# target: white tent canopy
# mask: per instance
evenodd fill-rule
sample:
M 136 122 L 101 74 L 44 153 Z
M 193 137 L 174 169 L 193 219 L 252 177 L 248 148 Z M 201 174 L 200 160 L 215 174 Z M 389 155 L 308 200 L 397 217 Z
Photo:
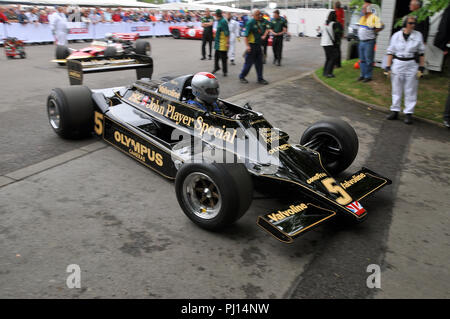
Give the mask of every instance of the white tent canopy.
M 53 5 L 88 6 L 102 7 L 106 6 L 121 7 L 150 8 L 156 8 L 162 10 L 179 10 L 200 11 L 204 11 L 207 7 L 213 12 L 218 9 L 220 9 L 224 12 L 241 13 L 249 13 L 249 11 L 241 9 L 224 6 L 208 4 L 192 3 L 167 3 L 160 5 L 152 4 L 143 2 L 139 2 L 135 0 L 63 0 L 0 0 L 0 5 L 13 4 L 42 5 L 52 6 Z
M 214 11 L 218 9 L 222 10 L 223 12 L 242 13 L 249 13 L 250 11 L 248 10 L 236 8 L 226 6 L 216 5 L 207 4 L 203 4 L 201 5 L 205 8 L 209 8 L 212 11 Z
M 169 3 L 163 4 L 159 6 L 160 10 L 187 10 L 192 11 L 196 10 L 199 11 L 203 11 L 208 8 L 213 12 L 218 9 L 220 9 L 224 12 L 241 13 L 247 13 L 250 11 L 237 8 L 234 8 L 230 7 L 207 4 L 191 3 L 193 2 L 189 3 Z
M 49 6 L 56 5 L 87 6 L 100 7 L 105 6 L 124 7 L 147 8 L 158 8 L 159 6 L 157 5 L 143 2 L 139 2 L 135 0 L 79 0 L 0 0 L 0 5 L 15 4 L 40 5 L 45 5 Z
M 204 10 L 204 8 L 202 5 L 198 5 L 190 3 L 179 3 L 181 2 L 175 3 L 167 3 L 159 5 L 159 9 L 162 10 L 187 10 L 191 11 L 196 10 Z

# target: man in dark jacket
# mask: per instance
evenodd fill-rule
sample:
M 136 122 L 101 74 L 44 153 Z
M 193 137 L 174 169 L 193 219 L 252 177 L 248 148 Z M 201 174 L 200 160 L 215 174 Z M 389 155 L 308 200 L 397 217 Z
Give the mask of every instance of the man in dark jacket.
M 429 32 L 429 26 L 430 22 L 429 21 L 429 17 L 426 18 L 426 19 L 420 22 L 415 26 L 415 30 L 421 32 L 423 37 L 424 42 L 425 44 L 427 43 L 427 39 Z M 410 3 L 409 8 L 411 12 L 413 12 L 421 8 L 421 2 L 418 0 L 411 0 Z
M 201 18 L 201 26 L 203 27 L 202 46 L 202 56 L 201 60 L 205 60 L 206 58 L 206 43 L 210 44 L 209 45 L 209 60 L 211 60 L 212 49 L 213 31 L 213 27 L 214 19 L 210 14 L 210 13 L 209 9 L 205 9 L 205 16 Z
M 273 35 L 274 33 L 272 48 L 273 48 L 274 58 L 273 63 L 281 66 L 282 51 L 284 34 L 287 32 L 287 23 L 285 19 L 280 16 L 279 10 L 275 10 L 273 14 L 273 18 L 271 21 L 271 31 Z
M 18 14 L 18 19 L 19 23 L 23 24 L 27 24 L 29 22 L 28 18 L 25 14 L 25 10 L 21 9 L 20 12 L 20 14 Z

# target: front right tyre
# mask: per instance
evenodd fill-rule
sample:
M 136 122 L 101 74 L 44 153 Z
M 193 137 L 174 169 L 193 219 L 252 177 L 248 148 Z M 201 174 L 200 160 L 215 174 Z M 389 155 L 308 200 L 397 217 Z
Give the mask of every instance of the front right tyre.
M 351 165 L 357 155 L 359 146 L 358 138 L 354 129 L 345 121 L 338 119 L 329 119 L 331 120 L 321 121 L 316 123 L 306 129 L 301 138 L 300 144 L 316 151 L 321 155 L 321 160 L 324 167 L 330 174 L 338 174 L 342 172 Z

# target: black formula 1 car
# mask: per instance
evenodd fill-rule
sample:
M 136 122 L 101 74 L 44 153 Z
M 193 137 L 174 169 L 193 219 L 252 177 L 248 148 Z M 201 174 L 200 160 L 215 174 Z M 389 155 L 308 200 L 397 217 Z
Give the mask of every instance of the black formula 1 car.
M 305 232 L 334 217 L 344 217 L 356 222 L 364 220 L 368 214 L 359 201 L 392 182 L 366 168 L 337 180 L 333 176 L 344 171 L 353 161 L 358 151 L 358 138 L 352 127 L 343 121 L 335 119 L 316 123 L 308 128 L 303 134 L 300 143 L 290 143 L 288 134 L 274 128 L 263 116 L 246 105 L 242 107 L 220 99 L 220 104 L 227 109 L 227 116 L 208 112 L 186 102 L 193 98 L 190 84 L 193 76 L 187 75 L 171 79 L 159 80 L 142 79 L 126 87 L 95 90 L 82 86 L 54 89 L 48 97 L 47 106 L 50 125 L 57 134 L 64 138 L 80 138 L 94 134 L 100 136 L 105 142 L 167 178 L 175 180 L 175 189 L 178 202 L 187 217 L 204 229 L 219 230 L 237 221 L 248 209 L 253 198 L 254 186 L 262 185 L 268 192 L 289 194 L 289 200 L 282 209 L 269 209 L 257 218 L 257 224 L 280 241 L 288 243 Z

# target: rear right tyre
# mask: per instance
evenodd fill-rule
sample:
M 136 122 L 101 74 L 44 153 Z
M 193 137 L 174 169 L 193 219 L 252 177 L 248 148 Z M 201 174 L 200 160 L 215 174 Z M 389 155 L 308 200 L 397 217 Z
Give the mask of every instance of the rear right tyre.
M 70 51 L 68 47 L 63 45 L 59 45 L 56 47 L 56 51 L 55 53 L 56 59 L 60 60 L 64 60 L 65 59 L 70 55 Z M 65 63 L 59 62 L 57 63 L 60 65 L 65 65 Z
M 111 58 L 116 56 L 117 55 L 117 51 L 115 47 L 111 46 L 110 46 L 106 47 L 106 48 L 104 52 L 104 56 L 107 58 Z
M 144 40 L 137 40 L 135 44 L 135 50 L 136 54 L 150 56 L 151 47 L 149 42 Z

